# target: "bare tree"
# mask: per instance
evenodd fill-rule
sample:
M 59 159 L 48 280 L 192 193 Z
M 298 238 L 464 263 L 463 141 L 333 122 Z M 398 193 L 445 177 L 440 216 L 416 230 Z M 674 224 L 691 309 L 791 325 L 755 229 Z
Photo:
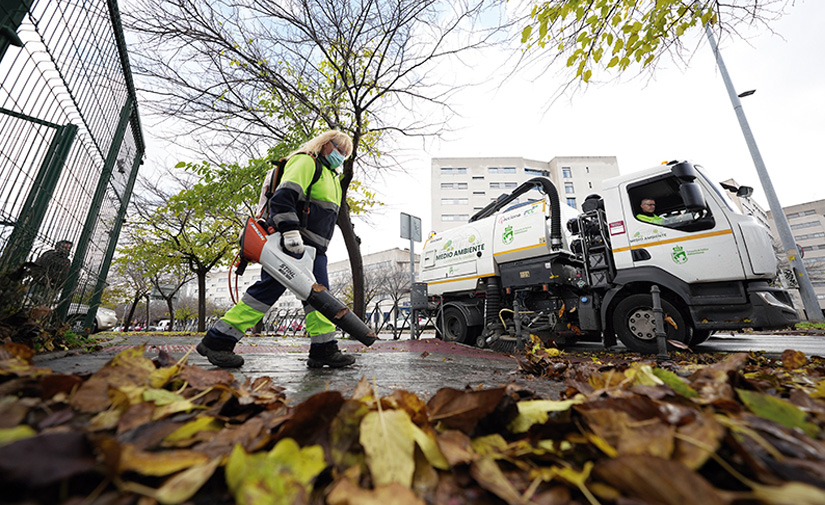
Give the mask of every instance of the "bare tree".
M 138 36 L 134 66 L 146 81 L 147 108 L 175 121 L 183 136 L 194 138 L 200 152 L 216 160 L 240 156 L 257 157 L 275 142 L 289 143 L 330 127 L 348 132 L 354 140 L 353 156 L 344 163 L 341 181 L 344 198 L 337 222 L 346 244 L 353 273 L 353 310 L 362 317 L 365 309 L 364 280 L 359 238 L 355 234 L 346 200 L 347 190 L 354 177 L 367 182 L 381 169 L 397 165 L 387 150 L 395 136 L 436 136 L 444 130 L 445 116 L 450 114 L 449 99 L 462 83 L 474 80 L 471 72 L 454 72 L 462 54 L 501 42 L 509 27 L 500 17 L 504 5 L 497 0 L 314 0 L 237 2 L 233 0 L 137 0 L 132 16 L 126 15 L 128 28 Z M 445 71 L 454 82 L 441 82 Z

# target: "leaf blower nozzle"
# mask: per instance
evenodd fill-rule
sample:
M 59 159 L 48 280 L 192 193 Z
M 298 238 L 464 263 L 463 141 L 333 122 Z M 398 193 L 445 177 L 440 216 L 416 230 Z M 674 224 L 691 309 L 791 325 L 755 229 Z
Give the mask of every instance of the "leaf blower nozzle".
M 259 223 L 250 217 L 240 238 L 242 255 L 247 261 L 260 263 L 264 269 L 280 283 L 294 293 L 297 298 L 308 303 L 345 332 L 369 347 L 377 338 L 374 332 L 321 284 L 317 283 L 313 273 L 313 266 L 316 254 L 315 248 L 306 245 L 302 258 L 295 258 L 287 254 L 281 246 L 281 234 L 277 232 L 268 236 Z

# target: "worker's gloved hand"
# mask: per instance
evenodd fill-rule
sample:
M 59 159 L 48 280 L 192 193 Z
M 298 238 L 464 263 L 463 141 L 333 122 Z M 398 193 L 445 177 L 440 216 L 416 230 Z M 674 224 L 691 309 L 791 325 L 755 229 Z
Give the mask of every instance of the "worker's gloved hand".
M 283 241 L 285 249 L 293 253 L 298 255 L 303 254 L 305 248 L 299 230 L 291 230 L 283 233 Z

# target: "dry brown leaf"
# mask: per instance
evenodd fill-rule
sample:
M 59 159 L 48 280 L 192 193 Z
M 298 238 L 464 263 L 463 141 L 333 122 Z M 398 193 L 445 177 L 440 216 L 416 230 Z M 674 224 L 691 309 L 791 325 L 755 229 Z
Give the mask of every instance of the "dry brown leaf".
M 427 405 L 430 412 L 430 421 L 440 421 L 445 428 L 452 429 L 458 429 L 467 433 L 471 433 L 481 419 L 493 412 L 501 401 L 505 392 L 505 388 L 499 388 L 468 392 L 449 388 L 442 388 L 431 398 Z
M 409 487 L 394 483 L 378 487 L 373 490 L 362 489 L 347 479 L 341 479 L 332 489 L 327 498 L 327 504 L 333 505 L 425 505 L 425 501 L 417 497 Z
M 665 505 L 726 505 L 729 501 L 702 477 L 679 462 L 648 456 L 621 456 L 614 459 L 597 461 L 593 475 L 621 492 L 624 496 L 641 500 L 646 503 Z
M 804 366 L 808 363 L 808 359 L 804 352 L 788 349 L 781 354 L 782 365 L 784 369 L 791 370 L 800 368 Z
M 436 440 L 440 450 L 447 460 L 450 465 L 454 467 L 463 464 L 467 464 L 479 458 L 472 448 L 472 441 L 467 435 L 460 431 L 456 430 L 449 430 L 437 435 Z

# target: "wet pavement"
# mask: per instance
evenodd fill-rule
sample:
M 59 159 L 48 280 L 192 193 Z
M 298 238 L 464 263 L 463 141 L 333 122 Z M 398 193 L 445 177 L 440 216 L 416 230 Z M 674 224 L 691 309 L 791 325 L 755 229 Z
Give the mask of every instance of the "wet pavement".
M 299 402 L 324 390 L 340 390 L 345 396 L 351 393 L 363 376 L 376 385 L 380 395 L 386 395 L 399 388 L 415 393 L 425 401 L 442 387 L 465 388 L 489 388 L 514 383 L 545 398 L 558 399 L 563 384 L 525 375 L 519 372 L 515 358 L 491 351 L 458 344 L 447 343 L 426 334 L 417 340 L 393 340 L 390 334 L 382 335 L 381 339 L 368 348 L 356 341 L 339 340 L 339 347 L 357 357 L 356 365 L 342 369 L 311 369 L 306 366 L 309 344 L 309 338 L 288 337 L 246 336 L 235 349 L 246 360 L 242 368 L 230 370 L 240 382 L 262 376 L 270 376 L 285 390 L 289 402 Z M 189 363 L 209 369 L 216 368 L 192 348 L 201 340 L 199 335 L 186 336 L 155 334 L 105 334 L 100 349 L 93 352 L 62 352 L 39 355 L 34 359 L 37 366 L 50 368 L 57 373 L 92 373 L 100 369 L 119 351 L 146 343 L 146 356 L 154 359 L 162 349 L 178 359 L 191 351 L 188 357 Z

